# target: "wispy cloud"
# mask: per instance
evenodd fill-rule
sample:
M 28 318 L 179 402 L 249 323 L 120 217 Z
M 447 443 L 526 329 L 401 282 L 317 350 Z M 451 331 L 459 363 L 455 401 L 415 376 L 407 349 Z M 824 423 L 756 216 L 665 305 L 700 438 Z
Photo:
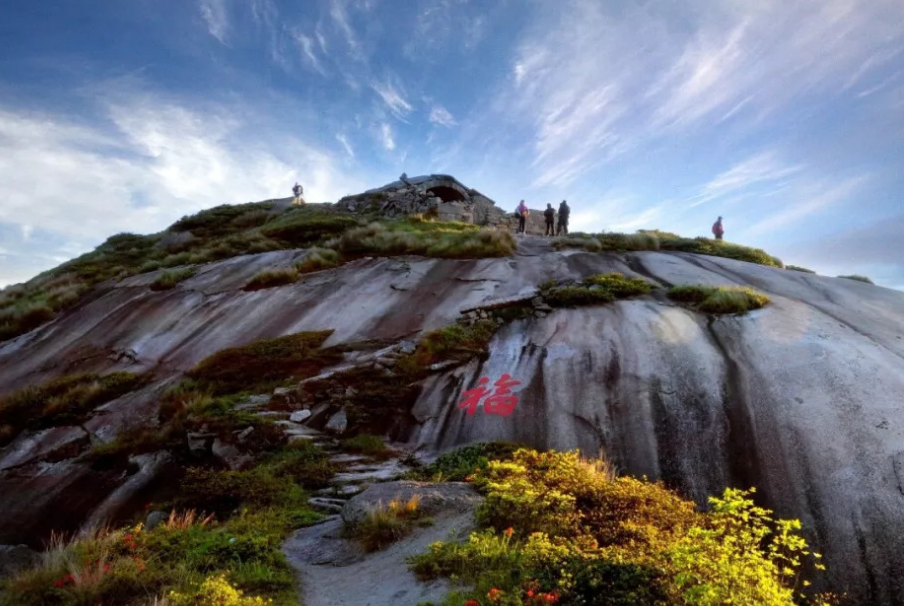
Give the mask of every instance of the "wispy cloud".
M 336 140 L 342 145 L 345 151 L 350 158 L 354 158 L 355 156 L 354 150 L 350 144 L 345 134 L 343 133 L 338 133 L 336 136 Z
M 392 127 L 387 123 L 383 122 L 380 126 L 379 135 L 380 133 L 380 139 L 383 146 L 387 151 L 392 151 L 396 148 L 396 144 L 393 135 Z
M 832 180 L 822 183 L 811 184 L 793 198 L 797 200 L 788 204 L 780 211 L 773 213 L 763 220 L 753 225 L 747 232 L 753 235 L 762 234 L 781 229 L 850 199 L 851 195 L 857 191 L 869 178 L 865 176 L 858 176 L 845 179 L 839 182 Z
M 348 11 L 349 0 L 330 0 L 330 15 L 333 21 L 343 36 L 350 50 L 354 54 L 359 53 L 359 44 L 357 36 L 350 23 Z
M 435 105 L 431 110 L 429 117 L 429 121 L 433 124 L 438 126 L 451 127 L 457 125 L 458 123 L 449 111 L 441 105 Z
M 803 166 L 797 165 L 788 165 L 779 161 L 775 152 L 763 152 L 734 165 L 702 186 L 698 194 L 691 199 L 688 207 L 692 208 L 718 199 L 745 193 L 750 193 L 757 187 L 769 184 L 773 185 L 801 171 Z
M 372 88 L 382 100 L 393 114 L 399 119 L 403 119 L 413 110 L 413 106 L 408 102 L 404 95 L 397 86 L 388 79 L 384 81 L 375 81 L 370 84 Z
M 322 75 L 326 75 L 326 71 L 317 56 L 315 46 L 315 40 L 311 37 L 299 32 L 295 32 L 294 38 L 297 44 L 309 66 Z M 324 45 L 320 45 L 321 50 Z
M 229 29 L 229 22 L 227 12 L 227 5 L 230 0 L 200 0 L 200 12 L 207 25 L 209 33 L 217 39 L 222 44 L 226 45 Z

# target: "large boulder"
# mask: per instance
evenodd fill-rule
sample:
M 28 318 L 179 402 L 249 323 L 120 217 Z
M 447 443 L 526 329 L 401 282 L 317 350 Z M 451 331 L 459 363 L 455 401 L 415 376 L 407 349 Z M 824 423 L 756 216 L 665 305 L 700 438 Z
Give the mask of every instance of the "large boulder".
M 418 507 L 423 514 L 431 516 L 446 512 L 457 513 L 475 508 L 483 499 L 472 487 L 465 483 L 436 483 L 405 481 L 396 481 L 373 484 L 360 494 L 353 497 L 342 509 L 341 517 L 346 524 L 360 523 L 371 511 L 386 506 L 391 501 L 408 502 L 413 498 L 418 498 Z

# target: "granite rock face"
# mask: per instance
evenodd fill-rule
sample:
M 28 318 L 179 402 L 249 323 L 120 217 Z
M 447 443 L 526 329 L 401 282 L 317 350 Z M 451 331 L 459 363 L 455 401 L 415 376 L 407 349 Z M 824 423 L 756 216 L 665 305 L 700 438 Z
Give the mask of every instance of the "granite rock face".
M 363 258 L 339 268 L 310 274 L 296 284 L 249 293 L 240 288 L 263 268 L 288 265 L 304 256 L 304 251 L 282 251 L 239 257 L 206 265 L 171 291 L 151 292 L 154 272 L 102 285 L 89 299 L 45 326 L 0 345 L 0 394 L 73 372 L 154 371 L 157 383 L 106 405 L 83 426 L 24 433 L 0 450 L 0 543 L 36 545 L 51 529 L 77 530 L 131 479 L 83 464 L 81 457 L 94 443 L 110 441 L 121 431 L 151 423 L 157 394 L 202 359 L 226 347 L 300 331 L 333 329 L 328 345 L 412 342 L 419 332 L 455 324 L 464 312 L 497 301 L 532 299 L 540 283 L 551 278 L 572 279 L 614 270 L 662 285 L 695 283 L 749 285 L 771 296 L 772 304 L 748 315 L 712 318 L 675 305 L 658 289 L 648 296 L 598 307 L 548 310 L 502 326 L 491 343 L 489 359 L 439 371 L 425 382 L 413 410 L 414 424 L 398 439 L 429 453 L 480 440 L 508 439 L 536 446 L 607 453 L 622 472 L 659 478 L 701 503 L 727 486 L 757 486 L 760 500 L 782 516 L 800 518 L 813 545 L 826 556 L 830 588 L 847 592 L 855 604 L 904 605 L 904 453 L 904 294 L 866 284 L 685 253 L 646 252 L 622 254 L 552 251 L 540 238 L 526 237 L 512 258 L 468 260 Z M 508 373 L 519 401 L 509 417 L 490 413 L 480 405 L 473 416 L 458 407 L 463 392 L 487 377 L 492 383 Z M 326 423 L 334 411 L 313 410 L 309 422 Z M 108 355 L 116 351 L 135 352 L 129 359 Z

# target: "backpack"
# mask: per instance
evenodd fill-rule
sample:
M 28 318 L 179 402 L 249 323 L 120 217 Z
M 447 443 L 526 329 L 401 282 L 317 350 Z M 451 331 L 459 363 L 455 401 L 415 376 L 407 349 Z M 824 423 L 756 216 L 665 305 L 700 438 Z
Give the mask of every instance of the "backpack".
M 720 235 L 724 233 L 724 229 L 720 223 L 716 222 L 715 224 L 714 222 L 712 229 L 712 233 L 715 235 Z

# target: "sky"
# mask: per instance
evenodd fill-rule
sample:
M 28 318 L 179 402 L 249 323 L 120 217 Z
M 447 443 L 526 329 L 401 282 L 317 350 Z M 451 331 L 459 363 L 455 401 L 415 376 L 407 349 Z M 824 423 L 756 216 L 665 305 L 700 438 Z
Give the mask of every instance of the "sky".
M 904 289 L 904 2 L 898 0 L 103 0 L 0 3 L 0 286 L 20 282 L 98 245 L 115 232 L 154 233 L 183 216 L 214 205 L 287 197 L 297 179 L 309 201 L 330 201 L 393 181 L 401 174 L 448 173 L 512 210 L 523 197 L 534 209 L 569 199 L 572 229 L 597 232 L 657 228 L 689 236 L 708 235 L 715 217 L 723 215 L 727 240 L 763 248 L 787 262 L 832 275 L 859 273 L 887 287 Z

